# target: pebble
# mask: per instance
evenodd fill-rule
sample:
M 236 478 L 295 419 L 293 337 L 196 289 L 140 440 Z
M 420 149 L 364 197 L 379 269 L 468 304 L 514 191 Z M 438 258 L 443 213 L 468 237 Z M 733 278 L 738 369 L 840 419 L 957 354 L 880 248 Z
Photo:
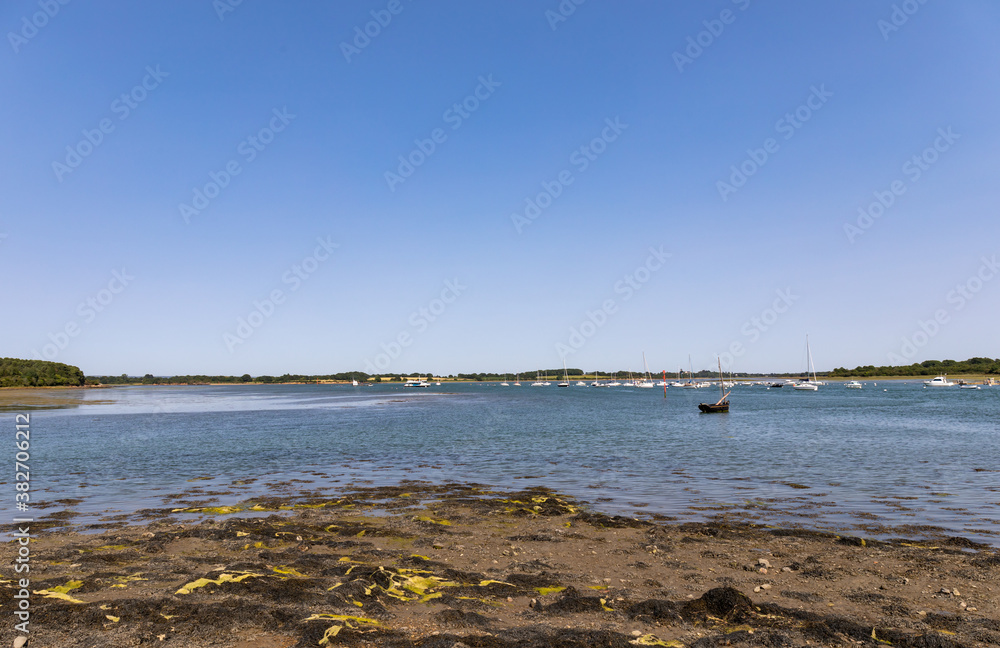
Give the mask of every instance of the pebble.
M 432 548 L 437 549 L 443 549 L 444 547 L 444 545 L 440 543 L 434 543 L 433 545 L 432 543 Z M 506 551 L 505 554 L 506 556 Z
M 959 607 L 965 609 L 967 608 L 967 603 L 963 602 L 960 602 Z
M 760 586 L 762 589 L 767 590 L 771 588 L 771 585 L 769 584 L 764 584 Z
M 757 565 L 764 568 L 770 568 L 771 566 L 770 562 L 764 558 L 760 558 L 757 562 Z
M 28 641 L 28 637 L 24 636 L 19 636 L 14 640 L 13 644 L 13 648 L 21 648 L 26 645 L 27 641 Z
M 793 571 L 790 567 L 785 566 L 780 570 L 783 572 L 789 573 Z
M 946 588 L 941 588 L 940 591 L 940 593 L 945 594 L 950 594 L 952 593 L 951 590 L 950 590 Z
M 642 636 L 642 632 L 638 630 L 633 630 L 632 632 L 631 630 L 631 635 L 635 637 L 639 637 Z
M 960 596 L 960 594 L 958 590 L 953 588 L 951 593 L 955 596 Z
M 760 567 L 758 570 L 758 572 L 762 574 L 766 574 L 768 573 L 768 569 L 765 567 Z

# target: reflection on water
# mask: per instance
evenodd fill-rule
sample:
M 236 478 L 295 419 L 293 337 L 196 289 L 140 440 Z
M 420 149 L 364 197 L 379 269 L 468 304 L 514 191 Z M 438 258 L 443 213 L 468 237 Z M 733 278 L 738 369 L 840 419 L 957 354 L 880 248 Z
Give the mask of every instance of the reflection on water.
M 387 484 L 406 479 L 479 482 L 504 487 L 544 485 L 588 501 L 599 509 L 636 515 L 668 515 L 687 521 L 723 515 L 775 524 L 797 524 L 868 535 L 920 535 L 926 525 L 1000 545 L 1000 444 L 995 423 L 1000 412 L 1000 388 L 972 391 L 923 389 L 920 384 L 885 384 L 854 391 L 832 384 L 814 392 L 738 386 L 728 415 L 700 415 L 697 405 L 709 390 L 657 390 L 453 385 L 417 390 L 385 386 L 362 388 L 321 385 L 126 388 L 81 391 L 86 407 L 32 414 L 33 486 L 49 503 L 74 497 L 82 500 L 45 509 L 97 513 L 112 509 L 126 513 L 183 502 L 229 503 L 291 485 L 319 489 L 355 482 Z M 885 531 L 882 524 L 905 528 Z M 164 499 L 191 490 L 187 496 Z

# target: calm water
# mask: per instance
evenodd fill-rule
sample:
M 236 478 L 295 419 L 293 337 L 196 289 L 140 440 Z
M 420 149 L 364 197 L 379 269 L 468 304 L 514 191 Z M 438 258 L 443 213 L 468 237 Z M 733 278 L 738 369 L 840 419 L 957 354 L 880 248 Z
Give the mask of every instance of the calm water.
M 542 484 L 591 502 L 596 509 L 633 514 L 663 513 L 684 520 L 706 519 L 724 511 L 772 524 L 795 524 L 868 535 L 920 537 L 920 526 L 938 526 L 949 532 L 1000 546 L 1000 387 L 973 391 L 954 388 L 925 389 L 919 384 L 881 383 L 853 391 L 835 383 L 813 392 L 738 386 L 728 415 L 700 415 L 695 405 L 718 398 L 715 390 L 658 390 L 535 387 L 519 388 L 480 384 L 428 388 L 321 386 L 142 387 L 83 391 L 83 399 L 107 401 L 69 409 L 32 411 L 32 488 L 38 516 L 68 508 L 54 500 L 82 498 L 69 508 L 82 514 L 73 524 L 88 523 L 107 513 L 170 505 L 162 497 L 197 486 L 218 494 L 247 477 L 261 479 L 231 495 L 212 495 L 228 504 L 292 479 L 312 480 L 309 488 L 357 483 L 392 484 L 404 479 L 480 482 L 508 488 Z M 879 533 L 882 524 L 908 528 Z

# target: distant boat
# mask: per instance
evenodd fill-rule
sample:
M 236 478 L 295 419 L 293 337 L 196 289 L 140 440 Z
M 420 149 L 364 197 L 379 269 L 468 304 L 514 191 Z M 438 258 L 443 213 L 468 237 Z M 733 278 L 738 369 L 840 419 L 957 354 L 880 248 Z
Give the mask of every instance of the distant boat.
M 982 388 L 978 385 L 972 384 L 963 384 L 965 385 L 960 385 L 960 389 L 979 390 Z
M 724 382 L 721 370 L 721 357 L 719 363 L 720 390 L 721 398 L 714 404 L 700 403 L 698 407 L 702 413 L 729 413 L 729 404 L 727 398 L 730 393 L 725 391 Z
M 510 386 L 508 382 L 506 382 L 507 378 L 505 373 L 504 381 L 499 384 L 502 386 L 508 387 Z
M 850 381 L 844 384 L 846 388 L 858 389 L 862 389 L 863 386 L 861 382 L 855 381 Z
M 516 374 L 515 379 L 514 386 L 521 386 L 520 382 L 519 381 L 519 374 Z
M 806 336 L 807 348 L 807 376 L 801 379 L 793 385 L 794 389 L 801 390 L 818 391 L 818 386 L 810 350 L 809 345 L 808 335 Z M 808 374 L 811 369 L 812 379 L 810 382 Z
M 934 379 L 928 381 L 924 381 L 924 385 L 935 387 L 948 387 L 953 386 L 956 384 L 947 380 L 947 376 L 945 375 L 935 377 Z
M 357 380 L 356 379 L 352 379 L 352 386 L 358 386 L 359 384 Z
M 656 386 L 652 379 L 648 369 L 644 353 L 643 351 L 644 378 L 640 380 L 635 380 L 634 386 L 640 388 L 652 388 Z
M 562 381 L 557 384 L 558 387 L 569 387 L 570 385 L 568 379 L 568 375 L 565 361 L 565 357 L 563 360 L 564 368 L 564 376 Z
M 551 384 L 551 383 L 541 380 L 540 376 L 540 372 L 536 372 L 536 381 L 532 383 L 532 387 L 547 386 Z
M 431 383 L 429 383 L 422 378 L 417 379 L 411 379 L 407 381 L 404 385 L 404 387 L 429 387 Z

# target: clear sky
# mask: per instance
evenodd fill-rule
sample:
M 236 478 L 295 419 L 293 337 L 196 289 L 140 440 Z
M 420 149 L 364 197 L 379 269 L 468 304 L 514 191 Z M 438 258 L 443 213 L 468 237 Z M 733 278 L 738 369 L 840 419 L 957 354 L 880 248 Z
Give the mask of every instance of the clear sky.
M 795 2 L 425 1 L 303 2 L 182 0 L 162 3 L 10 0 L 0 5 L 0 88 L 0 356 L 45 358 L 78 365 L 88 374 L 279 373 L 521 371 L 562 364 L 587 370 L 641 369 L 643 351 L 652 370 L 713 367 L 719 353 L 735 371 L 798 371 L 805 368 L 807 334 L 817 370 L 999 354 L 998 345 L 1000 164 L 1000 6 L 990 0 Z

